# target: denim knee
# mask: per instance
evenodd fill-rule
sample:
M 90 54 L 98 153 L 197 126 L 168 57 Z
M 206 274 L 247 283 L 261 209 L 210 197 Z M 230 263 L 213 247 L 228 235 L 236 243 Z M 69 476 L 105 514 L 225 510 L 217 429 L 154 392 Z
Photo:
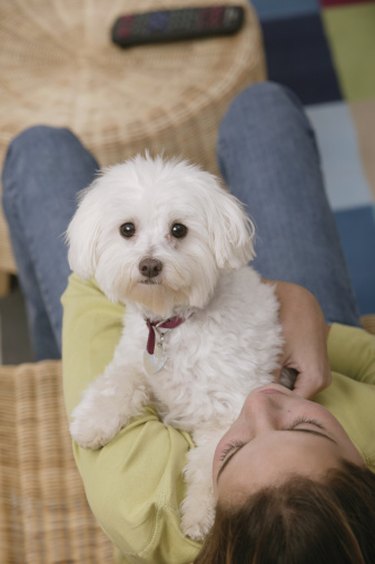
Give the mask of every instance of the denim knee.
M 270 150 L 275 144 L 285 142 L 285 135 L 296 129 L 302 131 L 315 141 L 313 129 L 304 111 L 303 105 L 295 94 L 288 88 L 273 82 L 261 82 L 250 86 L 240 93 L 232 102 L 219 128 L 218 141 L 218 151 L 219 163 L 226 148 L 236 143 L 237 147 L 241 147 L 241 139 L 247 138 L 247 132 L 253 132 L 254 137 L 258 137 L 270 144 Z
M 25 148 L 36 143 L 37 145 L 46 143 L 70 141 L 71 139 L 76 137 L 69 128 L 62 127 L 58 127 L 46 125 L 36 125 L 27 128 L 14 137 L 9 146 L 10 147 L 14 146 L 17 150 Z
M 54 166 L 52 160 L 57 159 L 63 150 L 79 141 L 69 129 L 43 125 L 37 125 L 26 129 L 17 135 L 9 144 L 4 163 L 2 174 L 2 200 L 5 213 L 7 215 L 8 202 L 13 199 L 17 190 L 22 189 L 23 183 L 19 181 L 22 175 L 27 175 L 32 170 L 36 168 L 42 159 L 48 159 L 50 166 Z
M 17 135 L 9 144 L 4 165 L 3 173 L 5 175 L 10 161 L 13 165 L 13 159 L 26 158 L 33 158 L 39 154 L 43 155 L 46 151 L 50 152 L 50 148 L 59 145 L 65 145 L 69 144 L 73 141 L 77 141 L 76 137 L 69 129 L 43 125 L 36 125 L 26 129 Z
M 241 118 L 245 120 L 247 116 L 258 116 L 265 120 L 274 113 L 275 109 L 283 113 L 296 109 L 302 111 L 303 107 L 297 96 L 288 88 L 273 82 L 261 82 L 250 86 L 240 93 L 232 102 L 223 121 L 223 123 Z

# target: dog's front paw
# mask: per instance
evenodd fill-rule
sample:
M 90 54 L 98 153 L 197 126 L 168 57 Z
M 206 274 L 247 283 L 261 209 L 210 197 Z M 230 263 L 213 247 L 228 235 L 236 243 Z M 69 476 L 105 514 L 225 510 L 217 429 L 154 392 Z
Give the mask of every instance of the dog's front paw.
M 215 509 L 213 499 L 211 496 L 203 496 L 203 498 L 197 499 L 193 499 L 188 497 L 183 501 L 181 509 L 182 511 L 182 520 L 181 524 L 183 532 L 185 535 L 196 541 L 202 541 L 207 536 L 213 525 L 215 517 Z
M 87 421 L 83 422 L 77 418 L 72 421 L 70 427 L 70 431 L 72 438 L 76 441 L 78 445 L 84 448 L 97 449 L 107 444 L 117 433 L 120 429 L 120 425 L 116 424 L 110 426 L 109 430 L 106 424 L 102 426 L 100 421 L 94 423 Z
M 70 427 L 70 432 L 72 437 L 80 446 L 85 448 L 96 449 L 101 447 L 108 443 L 118 432 L 125 423 L 115 409 L 110 410 L 98 409 L 83 400 L 76 408 L 73 412 Z

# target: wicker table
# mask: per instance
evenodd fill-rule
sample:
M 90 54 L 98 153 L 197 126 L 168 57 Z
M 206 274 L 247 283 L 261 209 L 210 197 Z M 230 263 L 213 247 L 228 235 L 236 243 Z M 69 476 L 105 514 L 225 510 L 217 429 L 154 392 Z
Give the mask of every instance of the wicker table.
M 74 0 L 18 0 L 0 3 L 0 163 L 2 163 L 9 141 L 26 127 L 39 123 L 70 127 L 94 154 L 103 166 L 117 162 L 147 148 L 155 152 L 185 156 L 216 173 L 215 146 L 217 126 L 231 99 L 249 83 L 264 79 L 265 71 L 261 36 L 257 19 L 247 0 L 228 0 L 236 4 L 242 3 L 246 10 L 245 25 L 238 34 L 228 37 L 155 46 L 144 46 L 122 51 L 110 42 L 109 31 L 115 18 L 124 12 L 191 5 L 216 4 L 217 0 L 92 0 L 81 2 Z M 4 217 L 0 211 L 0 273 L 16 271 Z

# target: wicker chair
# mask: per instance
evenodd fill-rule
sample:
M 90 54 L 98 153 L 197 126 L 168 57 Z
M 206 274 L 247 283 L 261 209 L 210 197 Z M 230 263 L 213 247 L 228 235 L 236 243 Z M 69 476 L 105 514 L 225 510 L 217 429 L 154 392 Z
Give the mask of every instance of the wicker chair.
M 0 477 L 0 561 L 4 564 L 47 564 L 58 563 L 81 564 L 110 564 L 113 560 L 113 550 L 111 544 L 98 526 L 87 504 L 79 474 L 74 463 L 64 407 L 61 376 L 61 363 L 48 361 L 32 364 L 26 364 L 15 367 L 0 366 L 0 438 L 1 442 Z
M 113 561 L 112 547 L 95 521 L 87 504 L 80 478 L 73 459 L 63 403 L 60 362 L 47 361 L 15 367 L 7 366 L 0 367 L 0 437 L 1 443 L 0 480 L 0 561 L 5 564 L 51 564 L 55 563 L 84 564 L 109 564 Z M 375 334 L 375 315 L 363 318 L 363 327 Z

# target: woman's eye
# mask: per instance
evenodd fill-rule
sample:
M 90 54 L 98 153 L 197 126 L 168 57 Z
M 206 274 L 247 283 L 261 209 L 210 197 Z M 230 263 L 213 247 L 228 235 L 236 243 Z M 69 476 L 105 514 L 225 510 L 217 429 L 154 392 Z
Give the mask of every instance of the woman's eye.
M 301 424 L 312 425 L 319 428 L 320 429 L 324 429 L 324 426 L 318 421 L 314 419 L 303 416 L 302 416 L 293 421 L 292 425 L 289 426 L 287 430 L 292 430 L 294 429 Z
M 226 446 L 220 456 L 220 461 L 224 461 L 228 454 L 232 452 L 233 450 L 241 448 L 245 443 L 240 441 L 233 441 Z
M 119 229 L 121 236 L 126 238 L 130 238 L 134 236 L 136 229 L 134 223 L 130 222 L 125 222 L 127 223 L 122 224 Z
M 187 235 L 188 229 L 184 224 L 178 223 L 174 223 L 171 228 L 170 233 L 173 237 L 179 239 L 183 238 Z

